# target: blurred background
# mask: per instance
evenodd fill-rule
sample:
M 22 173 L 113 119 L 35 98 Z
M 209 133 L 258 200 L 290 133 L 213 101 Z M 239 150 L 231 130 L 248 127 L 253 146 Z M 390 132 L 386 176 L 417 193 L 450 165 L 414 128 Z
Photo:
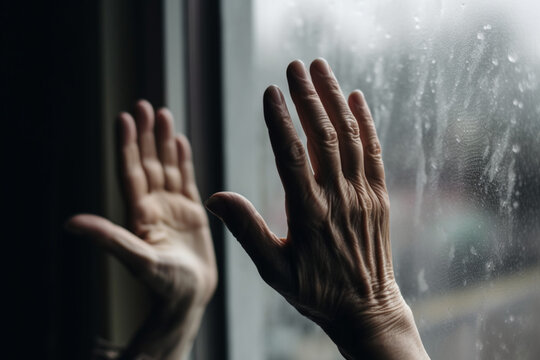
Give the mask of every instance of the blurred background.
M 432 359 L 540 359 L 540 191 L 540 6 L 535 0 L 437 0 L 273 0 L 126 1 L 118 0 L 24 4 L 10 1 L 2 3 L 2 78 L 4 139 L 2 148 L 6 218 L 6 298 L 13 301 L 8 315 L 14 358 L 87 359 L 98 336 L 123 345 L 144 318 L 148 302 L 145 291 L 114 261 L 82 240 L 69 237 L 62 230 L 63 221 L 72 213 L 82 211 L 100 213 L 121 224 L 125 218 L 115 172 L 114 117 L 118 111 L 129 110 L 135 100 L 144 96 L 158 106 L 168 105 L 175 115 L 177 128 L 191 138 L 203 198 L 222 188 L 242 193 L 252 201 L 278 235 L 287 234 L 283 195 L 262 116 L 262 93 L 269 84 L 277 84 L 287 93 L 285 67 L 295 58 L 308 63 L 320 56 L 328 60 L 346 93 L 361 88 L 369 102 L 381 141 L 391 202 L 391 231 L 396 276 L 402 292 L 413 310 L 425 346 Z M 263 283 L 247 255 L 218 223 L 212 223 L 221 276 L 220 284 L 195 345 L 192 359 L 276 360 L 341 359 L 335 347 L 319 328 L 306 320 Z

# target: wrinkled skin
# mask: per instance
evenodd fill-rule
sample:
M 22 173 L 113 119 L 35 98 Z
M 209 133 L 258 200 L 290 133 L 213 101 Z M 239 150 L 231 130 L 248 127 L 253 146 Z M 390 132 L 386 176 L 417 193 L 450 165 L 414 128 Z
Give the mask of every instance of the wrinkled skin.
M 333 340 L 346 358 L 416 359 L 427 358 L 409 308 L 402 298 L 393 273 L 389 228 L 389 214 L 390 206 L 385 181 L 381 150 L 372 118 L 365 100 L 359 91 L 353 92 L 346 101 L 334 76 L 325 60 L 318 59 L 310 66 L 311 78 L 301 62 L 295 61 L 289 65 L 287 73 L 291 95 L 307 138 L 308 157 L 291 121 L 283 96 L 276 86 L 269 87 L 264 96 L 264 112 L 278 171 L 285 191 L 288 231 L 287 238 L 280 238 L 271 232 L 262 218 L 245 198 L 235 193 L 216 193 L 207 203 L 207 207 L 222 219 L 255 263 L 263 279 L 278 292 L 301 313 L 319 324 Z
M 118 258 L 122 263 L 146 284 L 154 296 L 155 305 L 146 322 L 126 350 L 123 357 L 129 359 L 143 354 L 161 359 L 176 359 L 186 356 L 199 326 L 200 318 L 217 285 L 217 273 L 212 241 L 206 213 L 201 203 L 195 182 L 189 142 L 183 135 L 175 136 L 172 115 L 167 109 L 161 109 L 155 114 L 151 105 L 145 101 L 138 101 L 135 111 L 135 120 L 129 113 L 122 113 L 118 116 L 121 169 L 131 232 L 101 217 L 85 214 L 76 215 L 67 222 L 67 229 L 75 233 L 86 236 Z

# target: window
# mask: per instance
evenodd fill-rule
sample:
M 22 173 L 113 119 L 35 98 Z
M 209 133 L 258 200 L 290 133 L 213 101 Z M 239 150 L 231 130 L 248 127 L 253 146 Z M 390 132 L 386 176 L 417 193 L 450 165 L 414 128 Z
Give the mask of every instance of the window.
M 283 191 L 276 170 L 262 115 L 262 92 L 272 82 L 287 90 L 284 69 L 296 57 L 308 62 L 321 55 L 330 62 L 346 94 L 359 87 L 367 97 L 381 138 L 391 200 L 393 256 L 398 283 L 413 311 L 428 353 L 435 359 L 538 359 L 540 355 L 540 219 L 540 29 L 537 22 L 540 7 L 536 1 L 436 1 L 278 0 L 270 2 L 233 0 L 222 3 L 223 29 L 226 188 L 239 192 L 250 198 L 278 235 L 286 234 Z M 319 329 L 295 311 L 259 278 L 257 271 L 235 240 L 227 237 L 228 318 L 230 359 L 342 359 L 335 347 Z

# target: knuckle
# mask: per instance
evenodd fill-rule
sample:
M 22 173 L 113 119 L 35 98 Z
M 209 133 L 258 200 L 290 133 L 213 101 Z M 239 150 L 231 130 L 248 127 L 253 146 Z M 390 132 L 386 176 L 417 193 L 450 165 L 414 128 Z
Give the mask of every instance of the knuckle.
M 288 164 L 292 166 L 300 166 L 304 164 L 305 160 L 305 153 L 303 144 L 299 141 L 294 141 L 283 147 L 278 155 L 282 159 Z
M 360 138 L 360 132 L 359 127 L 357 122 L 349 116 L 345 115 L 344 117 L 345 119 L 342 124 L 342 126 L 343 132 L 347 134 L 351 140 L 358 141 Z
M 358 193 L 360 205 L 361 210 L 368 213 L 372 213 L 376 208 L 377 206 L 376 197 L 375 195 L 369 187 L 362 187 L 359 191 Z
M 374 205 L 373 199 L 369 196 L 365 196 L 363 200 L 363 207 L 365 211 L 370 211 L 373 209 Z
M 382 160 L 382 149 L 379 142 L 378 142 L 376 138 L 370 138 L 368 142 L 367 150 L 370 155 L 375 158 L 381 158 Z
M 338 136 L 336 130 L 331 125 L 328 125 L 324 126 L 319 130 L 317 136 L 318 134 L 319 139 L 323 144 L 330 145 L 330 146 L 337 145 L 338 141 Z

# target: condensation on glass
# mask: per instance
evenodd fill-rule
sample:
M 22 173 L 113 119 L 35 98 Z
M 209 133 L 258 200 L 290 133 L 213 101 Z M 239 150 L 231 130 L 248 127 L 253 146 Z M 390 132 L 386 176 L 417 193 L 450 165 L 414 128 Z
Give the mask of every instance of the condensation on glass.
M 250 198 L 278 235 L 285 235 L 284 196 L 276 171 L 262 116 L 261 96 L 266 86 L 275 83 L 287 92 L 284 70 L 289 61 L 299 57 L 307 63 L 317 57 L 325 57 L 332 66 L 346 93 L 361 88 L 370 104 L 382 144 L 391 202 L 391 231 L 395 270 L 401 291 L 412 308 L 426 348 L 433 359 L 540 359 L 540 335 L 540 85 L 540 4 L 536 1 L 491 1 L 350 0 L 336 1 L 308 0 L 241 1 L 224 2 L 225 109 L 227 187 Z M 260 280 L 249 259 L 231 237 L 227 242 L 231 359 L 341 359 L 339 353 L 321 330 L 302 317 Z

